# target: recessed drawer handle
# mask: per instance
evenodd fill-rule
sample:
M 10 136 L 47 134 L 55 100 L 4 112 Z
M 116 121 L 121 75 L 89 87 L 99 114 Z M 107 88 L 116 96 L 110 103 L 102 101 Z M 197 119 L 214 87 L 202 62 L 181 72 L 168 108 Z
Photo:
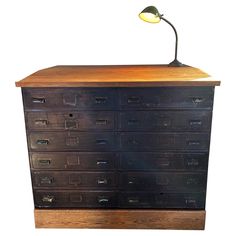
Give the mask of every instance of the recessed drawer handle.
M 74 129 L 78 128 L 79 124 L 80 123 L 76 120 L 65 120 L 65 129 Z
M 98 178 L 97 183 L 103 185 L 108 183 L 107 179 L 99 179 Z
M 70 176 L 69 179 L 69 184 L 74 185 L 78 185 L 82 184 L 82 180 L 80 176 Z
M 138 123 L 140 122 L 136 119 L 130 119 L 129 121 L 128 119 L 128 124 L 133 125 Z
M 107 97 L 95 97 L 95 103 L 99 104 L 103 103 L 106 103 L 107 99 Z
M 156 184 L 159 185 L 168 185 L 169 183 L 169 179 L 167 178 L 157 178 L 156 180 Z
M 42 104 L 46 102 L 46 99 L 44 98 L 32 98 L 32 101 L 33 103 Z
M 83 199 L 82 195 L 81 195 L 74 194 L 70 195 L 70 201 L 74 203 L 80 203 L 84 200 Z
M 186 199 L 185 201 L 186 205 L 188 205 L 191 204 L 189 205 L 196 204 L 196 200 L 194 199 Z
M 200 145 L 200 141 L 188 141 L 188 145 L 191 146 L 199 146 Z
M 140 143 L 138 141 L 134 139 L 130 139 L 129 141 L 128 139 L 128 143 L 132 145 L 138 145 Z
M 108 161 L 99 160 L 95 163 L 98 165 L 107 165 L 108 163 Z
M 158 165 L 163 167 L 167 167 L 170 166 L 170 161 L 161 161 L 163 162 L 159 162 Z
M 192 160 L 187 160 L 187 165 L 190 166 L 198 166 L 199 165 L 199 161 L 194 159 L 190 159 Z
M 97 120 L 96 121 L 96 125 L 105 125 L 109 122 L 107 120 L 103 119 L 99 119 Z
M 189 122 L 191 126 L 202 125 L 202 121 L 200 120 L 190 120 L 190 122 Z
M 48 196 L 43 196 L 42 201 L 42 202 L 51 203 L 55 200 L 54 196 L 46 195 Z
M 192 100 L 193 103 L 197 104 L 203 102 L 203 98 L 199 97 L 193 97 Z
M 78 137 L 67 137 L 66 140 L 66 145 L 71 146 L 75 146 L 79 144 L 80 142 L 80 138 Z
M 197 185 L 198 183 L 198 179 L 194 178 L 188 178 L 186 181 L 187 185 Z
M 39 145 L 48 145 L 49 144 L 49 140 L 38 140 L 35 142 Z
M 35 120 L 35 125 L 42 125 L 46 126 L 48 123 L 48 121 L 46 120 Z
M 40 183 L 43 184 L 52 184 L 53 182 L 53 178 L 51 177 L 46 177 L 48 176 L 44 177 L 41 177 L 40 179 Z
M 132 203 L 131 204 L 135 203 L 139 203 L 140 202 L 139 199 L 134 199 L 136 198 L 132 199 L 133 198 L 129 199 L 128 198 L 128 203 Z
M 101 145 L 106 145 L 108 143 L 107 140 L 101 139 L 97 139 L 96 142 L 96 144 Z
M 128 103 L 132 103 L 130 104 L 135 103 L 140 103 L 140 97 L 133 96 L 128 98 Z
M 98 203 L 108 203 L 109 202 L 109 198 L 102 197 L 104 198 L 98 198 Z
M 51 160 L 38 160 L 39 164 L 42 166 L 47 166 L 51 164 Z

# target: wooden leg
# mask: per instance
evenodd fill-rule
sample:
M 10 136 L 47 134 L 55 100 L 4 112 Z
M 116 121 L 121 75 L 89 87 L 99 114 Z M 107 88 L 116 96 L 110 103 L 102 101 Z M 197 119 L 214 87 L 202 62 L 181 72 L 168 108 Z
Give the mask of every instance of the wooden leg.
M 98 228 L 141 229 L 180 229 L 199 230 L 203 230 L 205 226 L 205 211 L 201 210 L 190 211 L 184 210 L 114 210 L 47 210 L 35 209 L 35 224 L 36 228 Z

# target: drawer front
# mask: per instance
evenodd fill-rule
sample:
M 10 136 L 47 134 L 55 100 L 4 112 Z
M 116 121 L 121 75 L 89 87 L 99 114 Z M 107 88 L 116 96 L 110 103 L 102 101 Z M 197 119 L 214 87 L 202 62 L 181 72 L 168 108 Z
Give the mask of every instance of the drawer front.
M 81 131 L 92 130 L 113 130 L 115 121 L 115 112 L 108 112 L 104 111 L 100 112 L 77 112 L 71 111 L 69 112 L 26 112 L 26 125 L 28 129 L 33 130 L 77 130 Z
M 105 153 L 87 152 L 42 152 L 40 153 L 30 153 L 31 164 L 31 168 L 36 169 L 49 169 L 56 170 L 54 169 L 63 170 L 115 170 L 118 166 L 119 158 L 118 154 L 114 153 L 104 152 Z
M 69 132 L 31 132 L 29 135 L 29 145 L 32 150 L 45 151 L 71 150 L 92 151 L 106 151 L 115 150 L 117 143 L 115 134 L 107 132 L 93 133 L 81 132 L 71 131 Z
M 32 174 L 32 179 L 34 188 L 40 187 L 40 188 L 44 187 L 48 187 L 52 188 L 54 187 L 73 188 L 73 189 L 86 187 L 95 188 L 111 188 L 117 186 L 117 177 L 115 173 L 113 172 L 90 172 L 60 171 L 33 171 Z
M 195 191 L 205 191 L 206 185 L 206 173 L 191 173 L 169 172 L 164 172 L 160 173 L 154 172 L 149 173 L 147 172 L 127 172 L 121 174 L 120 179 L 121 187 L 128 190 L 136 190 L 151 189 L 157 191 L 173 191 L 180 192 L 184 191 L 188 192 Z
M 120 206 L 124 208 L 156 208 L 160 209 L 165 208 L 176 209 L 180 208 L 181 209 L 204 209 L 205 205 L 205 193 L 173 193 L 153 192 L 123 192 L 120 196 Z
M 176 209 L 205 209 L 205 193 L 171 193 L 149 192 L 125 192 L 97 191 L 93 191 L 85 192 L 87 191 L 65 190 L 52 190 L 48 191 L 42 190 L 35 190 L 34 195 L 35 207 L 38 208 L 150 208 L 161 209 L 165 208 Z
M 138 152 L 124 152 L 120 154 L 120 168 L 123 170 L 176 170 L 187 171 L 192 170 L 196 171 L 201 170 L 207 170 L 208 162 L 208 153 L 173 153 L 169 152 L 160 153 Z
M 209 146 L 209 139 L 210 137 L 208 133 L 135 133 L 137 132 L 127 133 L 123 132 L 120 136 L 121 148 L 126 151 L 144 151 L 165 150 L 163 149 L 172 150 L 208 150 Z
M 127 109 L 133 109 L 137 108 L 146 109 L 171 108 L 212 108 L 213 103 L 214 89 L 213 87 L 162 87 L 160 88 L 124 88 L 119 90 L 120 94 L 120 104 L 122 108 Z
M 72 191 L 74 190 L 66 191 L 59 191 L 57 190 L 53 191 L 35 190 L 34 193 L 35 208 L 70 208 L 104 208 L 117 207 L 118 203 L 117 199 L 117 195 L 115 192 L 105 191 L 91 191 L 87 192 L 81 191 Z
M 211 111 L 131 111 L 121 112 L 119 115 L 119 129 L 122 131 L 206 131 L 210 130 L 211 124 Z
M 67 109 L 71 109 L 75 108 L 80 109 L 94 109 L 92 110 L 108 109 L 113 108 L 117 104 L 117 100 L 116 89 L 112 88 L 64 88 L 60 89 L 56 88 L 49 88 L 45 89 L 45 88 L 40 89 L 36 88 L 23 88 L 23 97 L 25 109 L 50 109 L 54 110 L 60 108 Z

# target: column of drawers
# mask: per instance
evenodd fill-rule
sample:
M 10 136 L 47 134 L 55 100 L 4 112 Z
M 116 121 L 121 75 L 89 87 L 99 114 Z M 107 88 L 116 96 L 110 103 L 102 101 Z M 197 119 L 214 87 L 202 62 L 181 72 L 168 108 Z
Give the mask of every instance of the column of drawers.
M 23 95 L 29 154 L 35 206 L 37 208 L 130 208 L 185 209 L 205 209 L 206 184 L 212 109 L 214 92 L 214 87 L 160 87 L 158 88 L 28 88 L 23 88 Z

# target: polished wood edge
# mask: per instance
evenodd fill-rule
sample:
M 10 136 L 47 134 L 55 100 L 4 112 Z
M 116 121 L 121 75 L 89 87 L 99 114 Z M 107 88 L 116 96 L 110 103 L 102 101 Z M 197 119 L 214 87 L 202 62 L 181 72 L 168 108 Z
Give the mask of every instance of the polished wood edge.
M 17 81 L 19 82 L 15 82 L 16 87 L 68 87 L 150 87 L 177 86 L 220 86 L 221 82 L 222 81 L 170 81 L 150 82 L 80 82 L 72 83 L 74 82 L 66 83 L 61 82 L 59 83 L 54 82 L 50 83 L 51 82 L 44 83 L 39 83 L 33 82 L 35 83 Z
M 35 209 L 34 213 L 35 219 L 35 227 L 38 228 L 94 228 L 117 229 L 171 229 L 194 230 L 203 230 L 205 227 L 205 216 L 206 212 L 203 210 L 140 210 L 133 209 L 129 210 L 101 210 L 97 209 L 86 210 L 88 209 L 59 210 Z

